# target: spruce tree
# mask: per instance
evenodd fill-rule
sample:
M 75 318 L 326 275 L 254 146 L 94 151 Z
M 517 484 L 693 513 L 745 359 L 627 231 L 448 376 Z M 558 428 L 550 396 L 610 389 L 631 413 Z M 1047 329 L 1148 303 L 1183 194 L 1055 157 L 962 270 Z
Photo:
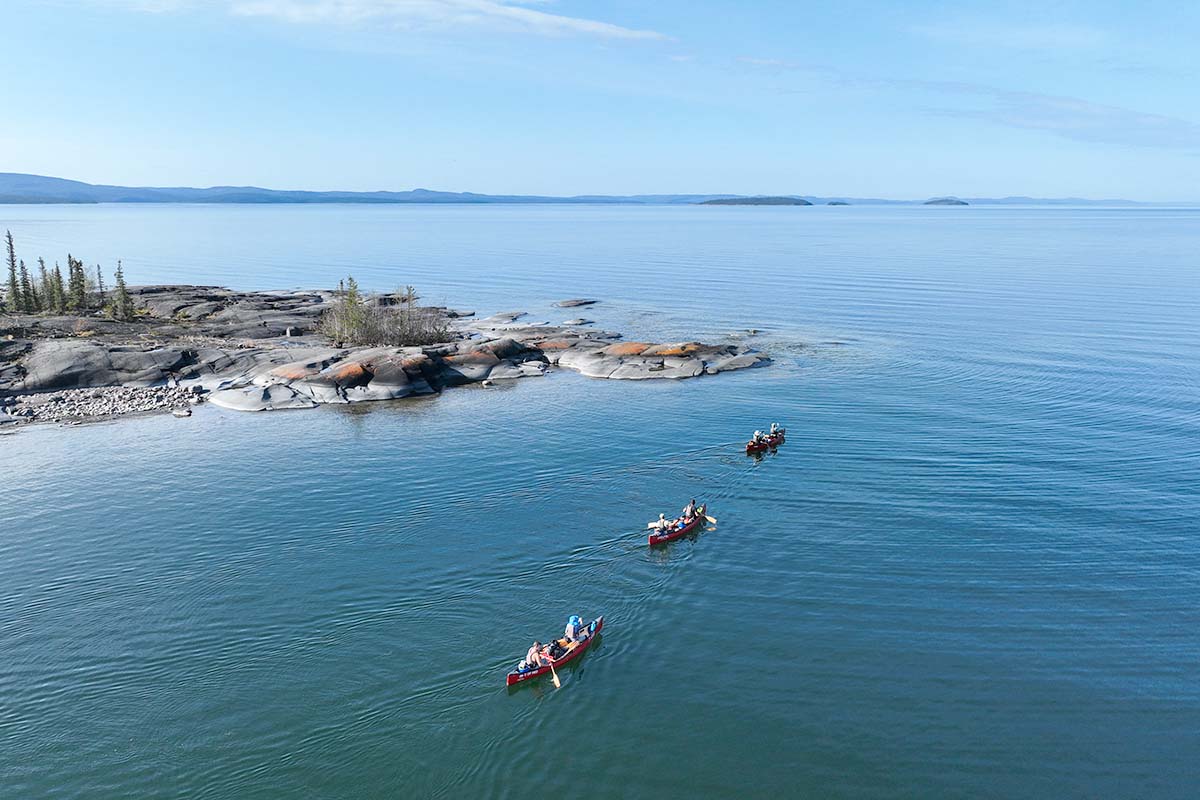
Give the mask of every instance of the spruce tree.
M 87 283 L 83 268 L 82 262 L 68 254 L 68 309 L 78 312 L 87 309 Z
M 56 261 L 54 271 L 51 277 L 53 290 L 52 295 L 52 302 L 53 310 L 58 313 L 64 313 L 67 307 L 66 291 L 64 287 L 64 282 L 60 266 Z
M 20 260 L 19 265 L 21 296 L 21 310 L 27 313 L 35 313 L 39 310 L 38 298 L 36 292 L 30 279 L 29 273 L 23 260 Z
M 9 311 L 15 313 L 22 310 L 23 304 L 17 270 L 17 263 L 11 231 L 6 231 L 8 274 L 8 282 L 6 298 L 6 306 Z
M 49 311 L 53 310 L 51 280 L 43 258 L 39 257 L 38 261 L 39 269 L 39 278 L 37 291 L 39 299 L 40 311 Z
M 115 284 L 114 295 L 108 307 L 109 314 L 112 318 L 123 321 L 130 321 L 134 315 L 133 303 L 124 280 L 122 263 L 119 259 L 115 275 Z
M 104 300 L 106 291 L 102 273 L 100 265 L 96 265 L 96 272 L 97 280 L 96 284 L 97 290 L 97 299 L 96 308 L 104 308 L 105 304 Z

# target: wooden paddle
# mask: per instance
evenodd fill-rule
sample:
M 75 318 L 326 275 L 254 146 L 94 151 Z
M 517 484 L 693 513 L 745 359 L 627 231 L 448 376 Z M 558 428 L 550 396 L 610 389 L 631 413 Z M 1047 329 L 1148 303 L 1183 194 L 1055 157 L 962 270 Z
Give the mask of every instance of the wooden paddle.
M 561 683 L 559 678 L 554 668 L 552 657 L 551 659 L 550 665 L 552 673 L 552 681 L 556 689 L 561 688 Z

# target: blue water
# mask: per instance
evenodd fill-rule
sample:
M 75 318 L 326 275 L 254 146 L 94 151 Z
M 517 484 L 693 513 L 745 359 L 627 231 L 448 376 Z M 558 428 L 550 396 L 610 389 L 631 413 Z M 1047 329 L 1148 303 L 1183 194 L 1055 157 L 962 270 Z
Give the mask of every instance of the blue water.
M 1172 209 L 60 206 L 0 208 L 23 257 L 124 264 L 131 282 L 210 282 L 244 288 L 329 286 L 347 272 L 371 289 L 415 284 L 428 301 L 559 321 L 555 299 L 600 297 L 585 315 L 637 339 L 741 337 L 776 357 L 770 368 L 677 383 L 592 381 L 566 371 L 492 390 L 472 386 L 413 401 L 249 416 L 203 406 L 194 418 L 153 417 L 78 428 L 35 427 L 0 441 L 0 797 L 498 797 L 574 791 L 597 797 L 1195 797 L 1200 777 L 1200 211 Z M 552 684 L 505 690 L 502 677 L 532 640 L 560 630 L 568 614 L 606 615 L 603 640 Z M 645 547 L 645 522 L 695 497 L 709 503 L 717 528 L 652 552 Z M 788 444 L 761 461 L 741 454 L 739 442 L 774 419 L 789 426 Z

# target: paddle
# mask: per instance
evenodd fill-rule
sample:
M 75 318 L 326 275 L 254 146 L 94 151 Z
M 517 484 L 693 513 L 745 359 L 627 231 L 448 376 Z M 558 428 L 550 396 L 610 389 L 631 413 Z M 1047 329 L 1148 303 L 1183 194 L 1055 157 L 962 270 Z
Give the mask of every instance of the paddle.
M 551 659 L 550 665 L 552 673 L 552 681 L 556 689 L 561 688 L 561 683 L 559 678 L 554 668 L 553 661 Z
M 706 514 L 704 516 L 707 521 L 711 524 L 717 524 L 717 519 L 713 517 Z

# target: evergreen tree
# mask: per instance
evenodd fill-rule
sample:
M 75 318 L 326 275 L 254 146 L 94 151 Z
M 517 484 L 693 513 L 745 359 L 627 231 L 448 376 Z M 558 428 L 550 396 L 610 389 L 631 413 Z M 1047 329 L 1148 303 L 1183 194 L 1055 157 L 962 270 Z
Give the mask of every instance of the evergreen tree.
M 39 257 L 38 261 L 39 267 L 39 278 L 37 292 L 38 292 L 40 311 L 48 311 L 52 310 L 52 293 L 51 280 L 43 258 Z
M 55 312 L 60 313 L 66 312 L 67 304 L 66 292 L 60 266 L 56 261 L 54 271 L 51 276 L 52 286 L 52 307 Z
M 114 319 L 124 321 L 132 320 L 134 313 L 133 303 L 128 291 L 123 275 L 123 268 L 120 259 L 115 274 L 115 284 L 114 295 L 108 307 L 108 313 Z
M 18 279 L 17 264 L 13 239 L 11 231 L 6 231 L 8 274 L 8 281 L 6 299 L 6 307 L 11 312 L 18 312 L 22 310 L 23 303 L 20 284 Z
M 19 265 L 21 296 L 21 310 L 26 313 L 35 313 L 39 310 L 37 294 L 30 279 L 29 273 L 23 260 L 20 260 Z
M 84 311 L 87 307 L 87 283 L 82 262 L 68 254 L 68 309 L 75 311 Z
M 96 308 L 103 308 L 105 305 L 104 301 L 106 290 L 100 265 L 96 265 L 96 272 L 97 280 L 96 284 L 97 292 L 97 299 Z
M 62 288 L 62 267 L 60 267 L 58 261 L 54 262 L 54 271 L 50 273 L 50 307 L 56 313 L 60 314 L 66 311 L 67 307 L 67 296 L 66 289 Z

